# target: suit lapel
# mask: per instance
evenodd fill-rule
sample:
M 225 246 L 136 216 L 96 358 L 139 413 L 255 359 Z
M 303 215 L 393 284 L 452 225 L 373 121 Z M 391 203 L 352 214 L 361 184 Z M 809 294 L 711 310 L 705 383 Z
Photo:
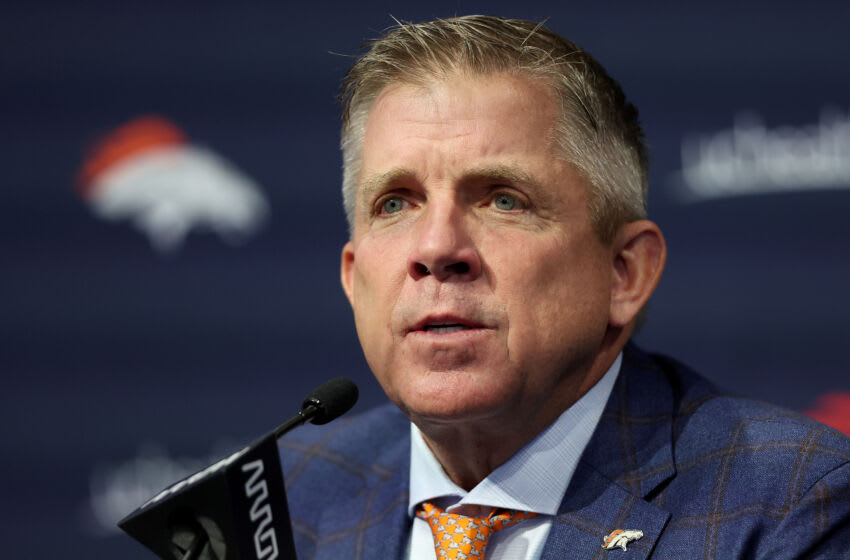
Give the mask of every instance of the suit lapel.
M 673 391 L 663 372 L 644 354 L 630 344 L 624 350 L 623 366 L 602 417 L 571 481 L 553 525 L 543 553 L 543 560 L 561 560 L 567 555 L 572 558 L 607 558 L 628 560 L 648 557 L 670 517 L 669 513 L 646 501 L 658 492 L 663 483 L 675 475 L 672 451 L 672 415 L 674 403 Z M 619 548 L 607 552 L 602 547 L 602 538 L 617 529 L 643 531 L 643 538 L 628 545 L 625 552 Z
M 669 514 L 602 476 L 599 472 L 585 464 L 581 464 L 577 469 L 565 498 L 554 521 L 542 556 L 542 560 L 549 560 L 605 558 L 608 553 L 612 559 L 632 560 L 647 559 L 669 518 Z M 603 538 L 616 529 L 635 529 L 643 532 L 643 538 L 628 545 L 625 552 L 618 548 L 608 552 L 602 548 Z

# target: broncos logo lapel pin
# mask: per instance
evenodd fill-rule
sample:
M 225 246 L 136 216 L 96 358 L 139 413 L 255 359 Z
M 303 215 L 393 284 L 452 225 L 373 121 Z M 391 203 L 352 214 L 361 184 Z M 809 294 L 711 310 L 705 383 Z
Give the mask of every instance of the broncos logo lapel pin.
M 616 529 L 609 534 L 603 537 L 603 542 L 602 547 L 606 550 L 611 550 L 618 547 L 627 552 L 627 545 L 632 542 L 641 539 L 644 535 L 642 531 L 638 530 L 630 530 Z

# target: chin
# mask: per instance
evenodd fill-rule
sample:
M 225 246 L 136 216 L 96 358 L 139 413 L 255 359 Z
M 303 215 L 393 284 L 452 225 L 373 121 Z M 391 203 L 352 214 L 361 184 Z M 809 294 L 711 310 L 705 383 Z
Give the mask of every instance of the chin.
M 396 404 L 411 420 L 438 423 L 465 422 L 497 417 L 512 409 L 514 391 L 492 383 L 492 378 L 484 379 L 466 372 L 428 372 L 424 378 L 420 378 L 416 384 L 409 384 L 392 399 Z

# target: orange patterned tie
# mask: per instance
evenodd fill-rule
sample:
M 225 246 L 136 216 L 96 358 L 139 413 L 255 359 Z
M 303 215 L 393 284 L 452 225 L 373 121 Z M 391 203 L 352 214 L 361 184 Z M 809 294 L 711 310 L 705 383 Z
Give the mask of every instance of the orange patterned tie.
M 427 521 L 432 531 L 438 560 L 456 559 L 483 560 L 488 541 L 493 533 L 523 520 L 536 516 L 536 513 L 504 509 L 494 509 L 489 516 L 484 518 L 448 513 L 430 503 L 422 503 L 416 514 Z

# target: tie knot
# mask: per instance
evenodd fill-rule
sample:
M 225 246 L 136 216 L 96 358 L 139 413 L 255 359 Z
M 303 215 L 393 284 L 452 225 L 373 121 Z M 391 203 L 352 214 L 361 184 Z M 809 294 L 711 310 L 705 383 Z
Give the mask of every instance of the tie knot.
M 423 503 L 417 511 L 417 516 L 426 520 L 430 526 L 438 559 L 451 559 L 458 558 L 483 559 L 488 542 L 494 532 L 510 526 L 537 515 L 536 513 L 494 508 L 489 515 L 482 517 L 475 517 L 445 512 L 440 508 L 429 503 Z

